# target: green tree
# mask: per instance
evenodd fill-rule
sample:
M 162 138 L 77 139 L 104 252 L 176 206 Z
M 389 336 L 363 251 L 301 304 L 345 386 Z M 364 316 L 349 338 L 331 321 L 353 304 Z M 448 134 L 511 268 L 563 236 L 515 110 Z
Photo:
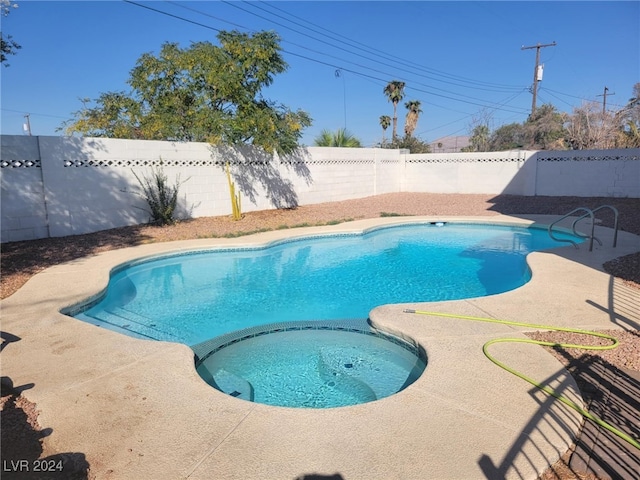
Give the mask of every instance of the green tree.
M 335 132 L 325 129 L 314 139 L 314 143 L 316 146 L 331 147 L 338 147 L 361 148 L 361 141 L 354 135 L 344 128 L 340 128 Z
M 415 131 L 420 113 L 422 113 L 421 107 L 421 102 L 417 100 L 412 100 L 405 103 L 405 106 L 408 110 L 405 120 L 404 131 L 406 136 L 411 137 Z
M 431 148 L 429 144 L 421 139 L 413 136 L 408 136 L 404 136 L 396 139 L 382 145 L 382 148 L 397 149 L 405 149 L 409 150 L 411 154 L 427 153 L 431 153 Z
M 495 130 L 491 135 L 489 142 L 489 151 L 500 151 L 518 149 L 524 148 L 526 140 L 523 125 L 519 123 L 512 123 L 510 124 L 504 125 Z
M 392 137 L 392 141 L 395 141 L 397 137 L 397 106 L 400 101 L 404 98 L 404 94 L 405 82 L 393 80 L 384 87 L 383 92 L 387 97 L 388 101 L 392 102 L 393 106 L 393 118 Z
M 565 119 L 565 115 L 557 111 L 556 107 L 551 104 L 545 104 L 540 107 L 528 118 L 524 124 L 524 129 L 526 141 L 526 147 L 530 149 L 543 150 L 560 150 L 566 148 L 564 138 L 566 133 L 564 127 Z
M 7 62 L 7 55 L 15 55 L 18 49 L 22 48 L 19 44 L 14 41 L 11 35 L 6 36 L 0 31 L 0 64 L 4 64 L 6 66 L 10 66 Z M 0 0 L 0 17 L 4 17 L 8 16 L 12 8 L 17 8 L 18 4 L 11 4 L 10 0 Z
M 110 92 L 101 94 L 93 107 L 74 112 L 74 118 L 63 125 L 67 134 L 79 133 L 89 136 L 184 141 L 195 141 L 229 145 L 248 144 L 260 147 L 270 153 L 289 154 L 296 149 L 303 130 L 311 124 L 311 119 L 305 111 L 292 111 L 285 106 L 263 98 L 261 91 L 273 83 L 274 76 L 287 70 L 287 65 L 280 53 L 279 37 L 273 32 L 259 32 L 251 35 L 235 31 L 218 33 L 219 46 L 206 42 L 193 43 L 189 48 L 182 49 L 175 43 L 165 43 L 157 56 L 147 52 L 139 58 L 128 79 L 132 92 Z
M 123 92 L 105 92 L 95 101 L 101 108 L 87 108 L 91 100 L 87 98 L 80 99 L 84 106 L 82 110 L 76 113 L 77 118 L 72 126 L 67 127 L 67 133 L 80 132 L 96 137 L 142 139 L 146 138 L 141 130 L 142 116 L 141 105 L 133 98 Z
M 385 143 L 385 135 L 386 129 L 390 126 L 391 122 L 391 118 L 387 115 L 383 115 L 379 117 L 379 122 L 383 130 L 382 139 L 381 145 Z

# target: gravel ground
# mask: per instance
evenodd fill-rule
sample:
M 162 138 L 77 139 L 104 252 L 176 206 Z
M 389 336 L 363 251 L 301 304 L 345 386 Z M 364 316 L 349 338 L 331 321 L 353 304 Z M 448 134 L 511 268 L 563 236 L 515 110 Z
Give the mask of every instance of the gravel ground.
M 346 221 L 392 215 L 490 216 L 495 215 L 541 214 L 562 215 L 578 207 L 595 208 L 603 204 L 614 205 L 620 211 L 620 229 L 640 236 L 640 199 L 557 197 L 527 197 L 504 195 L 464 195 L 405 193 L 394 193 L 354 200 L 303 206 L 295 209 L 249 212 L 237 223 L 227 216 L 201 218 L 182 221 L 166 228 L 146 225 L 119 228 L 85 235 L 2 244 L 0 288 L 0 298 L 6 298 L 15 292 L 32 276 L 50 266 L 107 250 L 148 243 L 198 238 L 237 236 L 268 230 L 338 223 Z M 2 408 L 2 458 L 9 458 L 4 447 L 36 449 L 34 454 L 41 458 L 53 452 L 42 451 L 41 443 L 42 431 L 38 425 L 36 406 L 30 402 L 18 391 L 5 384 L 7 379 L 3 377 Z M 637 331 L 612 331 L 621 343 L 617 349 L 594 354 L 616 367 L 640 371 L 640 336 Z M 640 292 L 640 252 L 613 260 L 604 265 L 605 270 Z M 573 471 L 569 465 L 570 452 L 540 478 L 551 480 L 595 479 L 593 475 Z M 574 335 L 563 332 L 538 332 L 529 335 L 534 339 L 557 342 L 576 342 Z M 584 351 L 573 349 L 548 349 L 566 365 L 571 357 L 585 359 Z M 78 478 L 92 478 L 85 463 L 78 461 Z M 611 213 L 602 212 L 598 215 L 604 226 L 612 226 Z M 29 443 L 24 446 L 18 442 L 21 438 Z

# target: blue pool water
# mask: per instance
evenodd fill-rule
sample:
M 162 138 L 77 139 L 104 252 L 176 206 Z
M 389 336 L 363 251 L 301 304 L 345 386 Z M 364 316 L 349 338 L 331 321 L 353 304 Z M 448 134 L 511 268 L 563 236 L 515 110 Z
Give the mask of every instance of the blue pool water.
M 544 229 L 497 226 L 449 224 L 439 227 L 430 223 L 379 228 L 362 235 L 347 235 L 300 239 L 262 248 L 210 251 L 169 256 L 130 264 L 112 274 L 106 294 L 98 303 L 73 316 L 79 319 L 137 337 L 179 342 L 191 345 L 240 329 L 277 322 L 365 318 L 374 307 L 390 303 L 421 302 L 479 297 L 509 291 L 526 283 L 531 275 L 525 257 L 530 252 L 566 245 L 551 239 Z
M 196 361 L 197 371 L 208 384 L 236 398 L 270 405 L 303 408 L 326 408 L 366 403 L 389 396 L 402 390 L 419 378 L 426 366 L 426 356 L 416 347 L 401 340 L 373 331 L 363 322 L 340 326 L 314 325 L 319 322 L 294 322 L 292 326 L 279 325 L 266 330 L 251 329 L 235 337 L 231 336 L 206 354 L 209 349 L 193 348 L 203 356 Z

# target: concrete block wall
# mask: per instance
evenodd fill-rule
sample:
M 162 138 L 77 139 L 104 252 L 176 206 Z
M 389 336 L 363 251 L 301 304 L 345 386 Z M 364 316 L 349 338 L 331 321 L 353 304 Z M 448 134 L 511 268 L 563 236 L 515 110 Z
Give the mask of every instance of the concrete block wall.
M 2 167 L 0 171 L 0 202 L 2 213 L 1 223 L 2 231 L 2 242 L 45 238 L 49 236 L 47 212 L 44 195 L 44 186 L 42 174 L 39 146 L 37 137 L 15 136 L 2 136 L 0 147 Z
M 431 154 L 409 155 L 406 163 L 403 190 L 415 192 L 446 193 L 476 194 L 485 193 L 503 193 L 519 195 L 533 195 L 535 176 L 524 173 L 532 171 L 536 152 L 532 151 L 506 151 L 504 152 L 487 152 L 444 154 Z
M 376 149 L 375 154 L 376 163 L 375 164 L 376 179 L 374 195 L 387 193 L 400 192 L 402 187 L 405 162 L 406 158 L 409 154 L 409 150 L 396 150 Z
M 358 149 L 326 147 L 308 147 L 306 151 L 308 155 L 305 164 L 309 172 L 309 178 L 291 178 L 295 183 L 300 199 L 300 204 L 310 204 L 359 198 L 384 193 L 399 191 L 399 182 L 400 172 L 398 168 L 401 156 L 398 150 L 388 150 L 369 148 Z
M 309 147 L 305 149 L 307 154 L 304 165 L 308 168 L 308 174 L 297 179 L 290 175 L 290 180 L 294 182 L 299 196 L 300 204 L 311 204 L 344 200 L 350 198 L 358 198 L 371 194 L 375 180 L 374 171 L 374 149 L 362 149 L 319 147 Z
M 618 197 L 640 198 L 640 149 L 618 149 L 614 150 L 565 151 L 542 151 L 537 154 L 537 180 L 536 195 L 543 195 Z
M 0 155 L 2 242 L 79 234 L 147 222 L 149 218 L 136 175 L 140 178 L 150 177 L 155 169 L 161 166 L 171 185 L 180 180 L 178 218 L 226 215 L 231 211 L 225 164 L 229 163 L 233 180 L 240 195 L 244 212 L 352 199 L 393 192 L 472 193 L 531 195 L 624 196 L 640 198 L 640 149 L 572 152 L 539 152 L 525 151 L 412 155 L 403 150 L 306 147 L 285 158 L 272 157 L 251 148 L 212 147 L 208 144 L 64 137 L 1 136 Z

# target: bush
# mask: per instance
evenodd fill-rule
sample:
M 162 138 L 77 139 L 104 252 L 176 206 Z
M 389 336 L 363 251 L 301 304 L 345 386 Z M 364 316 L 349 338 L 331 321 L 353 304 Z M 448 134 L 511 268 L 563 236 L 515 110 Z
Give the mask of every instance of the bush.
M 143 175 L 142 180 L 134 171 L 133 173 L 142 188 L 143 193 L 139 195 L 144 197 L 148 205 L 149 209 L 142 209 L 150 213 L 150 223 L 162 226 L 169 225 L 175 223 L 174 215 L 176 208 L 179 188 L 182 183 L 178 176 L 174 185 L 170 186 L 166 175 L 161 166 L 156 169 L 152 169 L 152 173 L 151 178 Z
M 419 138 L 405 135 L 404 137 L 399 137 L 394 140 L 390 142 L 384 142 L 381 146 L 381 148 L 396 149 L 409 149 L 411 154 L 431 153 L 430 145 Z

